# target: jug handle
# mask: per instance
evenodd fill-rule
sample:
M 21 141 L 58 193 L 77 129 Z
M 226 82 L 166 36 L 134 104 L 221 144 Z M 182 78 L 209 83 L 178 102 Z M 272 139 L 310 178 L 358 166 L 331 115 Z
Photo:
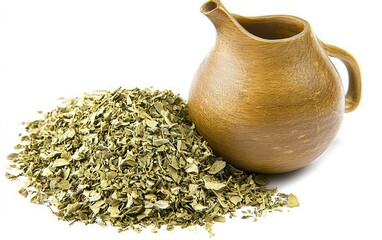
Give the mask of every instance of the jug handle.
M 347 69 L 349 78 L 349 83 L 347 92 L 345 98 L 345 112 L 350 112 L 356 109 L 360 102 L 361 96 L 361 75 L 359 66 L 357 62 L 353 56 L 349 53 L 341 48 L 328 44 L 323 43 L 324 46 L 329 56 L 337 58 L 341 60 L 344 64 Z

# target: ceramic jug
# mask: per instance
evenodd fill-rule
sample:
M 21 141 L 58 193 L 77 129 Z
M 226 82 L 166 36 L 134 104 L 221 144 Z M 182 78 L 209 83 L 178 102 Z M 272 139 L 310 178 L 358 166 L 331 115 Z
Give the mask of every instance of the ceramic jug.
M 361 93 L 361 80 L 360 71 L 356 61 L 349 53 L 337 47 L 323 43 L 313 33 L 310 25 L 304 20 L 294 16 L 280 15 L 253 17 L 245 17 L 229 13 L 218 0 L 205 2 L 200 11 L 211 20 L 217 31 L 217 39 L 214 47 L 201 64 L 192 83 L 189 94 L 189 113 L 199 133 L 208 141 L 214 152 L 236 167 L 249 171 L 263 173 L 279 173 L 291 171 L 303 167 L 321 155 L 332 143 L 338 131 L 345 112 L 351 112 L 359 105 Z M 349 80 L 348 88 L 345 95 L 340 76 L 328 56 L 340 59 L 347 68 Z

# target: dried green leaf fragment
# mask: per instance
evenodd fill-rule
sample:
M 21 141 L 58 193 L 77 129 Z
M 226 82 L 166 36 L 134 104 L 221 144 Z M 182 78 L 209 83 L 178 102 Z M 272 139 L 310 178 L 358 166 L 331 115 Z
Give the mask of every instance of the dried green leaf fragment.
M 66 208 L 66 214 L 71 214 L 76 211 L 81 207 L 81 204 L 79 203 L 71 203 L 73 204 L 68 204 Z
M 213 190 L 219 190 L 227 186 L 226 185 L 226 184 L 217 180 L 210 176 L 207 176 L 203 178 L 204 184 L 206 189 Z
M 20 176 L 16 175 L 6 172 L 5 175 L 6 178 L 13 181 L 14 180 L 15 180 Z
M 242 201 L 242 198 L 238 196 L 233 196 L 229 198 L 230 202 L 231 202 L 235 205 L 236 205 Z
M 226 218 L 223 216 L 216 216 L 212 219 L 216 222 L 226 222 Z
M 102 207 L 106 204 L 105 203 L 103 200 L 100 200 L 96 202 L 90 206 L 90 208 L 95 215 L 97 215 Z
M 118 206 L 110 206 L 108 209 L 108 211 L 110 215 L 110 217 L 115 218 L 116 218 L 120 217 L 120 213 L 121 213 Z
M 198 212 L 204 211 L 204 210 L 208 209 L 208 207 L 203 205 L 199 203 L 195 204 L 197 205 L 193 205 L 193 209 Z
M 16 153 L 12 153 L 8 155 L 7 158 L 8 160 L 12 161 L 17 158 L 18 154 Z
M 256 183 L 257 184 L 261 186 L 265 186 L 268 182 L 264 177 L 265 176 L 259 175 L 255 176 L 255 179 L 254 179 Z
M 296 196 L 293 194 L 289 194 L 288 197 L 288 204 L 287 202 L 288 207 L 292 208 L 297 207 L 300 205 L 298 200 Z
M 210 234 L 210 238 L 211 237 L 214 235 L 212 229 L 212 223 L 208 223 L 210 222 L 206 223 L 205 228 L 208 232 Z
M 148 127 L 155 128 L 158 124 L 158 122 L 154 120 L 148 120 L 150 119 L 146 120 L 146 124 Z
M 216 174 L 225 168 L 226 164 L 226 162 L 221 160 L 218 160 L 214 162 L 211 167 L 208 171 L 209 174 Z
M 157 139 L 153 140 L 153 145 L 155 146 L 159 146 L 169 143 L 169 140 L 167 139 Z
M 57 159 L 53 162 L 52 168 L 53 167 L 60 167 L 65 166 L 69 164 L 69 161 L 65 159 L 61 158 Z
M 159 209 L 167 209 L 170 205 L 168 201 L 162 200 L 158 200 L 160 201 L 156 201 L 154 204 L 155 207 Z
M 19 194 L 25 197 L 29 196 L 28 195 L 28 191 L 24 188 L 20 188 L 18 192 Z
M 190 167 L 187 167 L 185 171 L 188 173 L 199 173 L 199 169 L 197 165 L 194 163 L 193 163 L 188 166 Z

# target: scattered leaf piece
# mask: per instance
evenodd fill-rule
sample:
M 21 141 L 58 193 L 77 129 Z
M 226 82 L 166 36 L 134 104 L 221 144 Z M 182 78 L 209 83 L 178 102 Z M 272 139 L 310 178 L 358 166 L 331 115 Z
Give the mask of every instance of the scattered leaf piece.
M 219 190 L 225 187 L 227 185 L 224 183 L 222 183 L 214 179 L 212 178 L 214 177 L 207 176 L 203 178 L 205 186 L 206 189 L 215 190 Z
M 287 202 L 288 207 L 292 208 L 297 207 L 300 205 L 298 200 L 296 196 L 293 194 L 289 194 L 288 197 L 288 204 Z
M 208 171 L 209 174 L 216 174 L 225 168 L 226 164 L 226 162 L 221 160 L 218 160 L 214 162 L 211 167 Z

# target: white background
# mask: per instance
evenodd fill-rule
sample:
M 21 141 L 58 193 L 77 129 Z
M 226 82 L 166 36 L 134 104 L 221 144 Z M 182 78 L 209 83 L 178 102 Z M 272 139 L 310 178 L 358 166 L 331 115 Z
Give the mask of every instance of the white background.
M 6 157 L 18 141 L 17 135 L 23 130 L 20 122 L 36 119 L 38 110 L 48 111 L 58 104 L 57 97 L 75 97 L 92 90 L 103 89 L 113 90 L 120 86 L 125 88 L 153 86 L 160 89 L 169 88 L 187 98 L 188 89 L 198 65 L 214 44 L 215 31 L 210 21 L 199 12 L 202 0 L 89 1 L 73 0 L 60 1 L 52 0 L 10 0 L 1 2 L 0 147 L 0 239 L 129 239 L 209 239 L 207 232 L 200 228 L 188 230 L 164 231 L 154 236 L 148 231 L 138 234 L 131 232 L 118 233 L 115 228 L 76 224 L 69 226 L 67 222 L 57 220 L 47 207 L 32 204 L 17 193 L 17 184 L 5 180 L 4 175 L 7 164 Z M 378 239 L 382 239 L 381 182 L 381 122 L 381 26 L 382 18 L 376 1 L 329 1 L 225 0 L 225 6 L 229 11 L 243 15 L 251 16 L 275 14 L 288 14 L 300 16 L 310 22 L 315 33 L 322 41 L 336 45 L 352 53 L 360 64 L 363 76 L 363 96 L 361 105 L 355 112 L 346 114 L 342 127 L 333 145 L 322 157 L 304 169 L 286 174 L 269 177 L 271 186 L 277 186 L 281 192 L 294 192 L 299 198 L 301 207 L 280 213 L 272 213 L 255 223 L 236 219 L 214 226 L 215 239 L 229 239 L 240 236 L 252 239 L 278 239 L 282 237 L 288 239 Z M 339 61 L 334 61 L 343 78 L 346 88 L 347 77 L 345 69 Z

